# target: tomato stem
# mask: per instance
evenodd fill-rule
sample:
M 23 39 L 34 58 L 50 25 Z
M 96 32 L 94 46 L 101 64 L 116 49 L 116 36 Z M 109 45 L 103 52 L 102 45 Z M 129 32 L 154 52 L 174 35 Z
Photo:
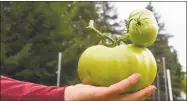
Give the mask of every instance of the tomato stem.
M 129 40 L 130 36 L 129 37 L 129 33 L 124 33 L 124 35 L 119 38 L 116 42 L 116 44 L 120 44 L 120 42 L 123 42 Z
M 94 30 L 98 35 L 101 39 L 103 44 L 106 46 L 111 46 L 109 47 L 113 46 L 117 46 L 116 45 L 115 43 L 116 43 L 112 38 L 107 35 L 102 33 L 94 27 L 94 21 L 92 20 L 90 20 L 89 25 L 89 26 L 85 28 L 88 28 Z M 108 43 L 104 40 L 107 39 L 112 43 Z

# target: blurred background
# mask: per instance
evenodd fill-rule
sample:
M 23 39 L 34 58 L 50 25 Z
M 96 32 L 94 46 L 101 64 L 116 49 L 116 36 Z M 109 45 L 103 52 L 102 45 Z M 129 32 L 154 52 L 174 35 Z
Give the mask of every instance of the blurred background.
M 181 101 L 186 99 L 186 2 L 1 2 L 1 6 L 0 10 L 1 14 L 1 59 L 0 57 L 1 65 L 1 75 L 7 76 L 15 79 L 37 83 L 47 85 L 57 85 L 58 57 L 60 51 L 62 54 L 60 77 L 60 86 L 81 83 L 77 74 L 77 64 L 80 56 L 85 49 L 93 45 L 98 44 L 99 40 L 93 31 L 86 29 L 88 23 L 91 19 L 95 21 L 95 26 L 102 32 L 107 32 L 117 36 L 124 32 L 124 20 L 133 9 L 140 8 L 146 8 L 152 11 L 159 25 L 159 33 L 156 41 L 153 46 L 148 47 L 156 58 L 158 67 L 157 77 L 153 84 L 157 87 L 157 91 L 146 101 L 172 101 L 169 98 L 168 78 L 165 70 L 170 70 L 172 94 L 173 101 Z

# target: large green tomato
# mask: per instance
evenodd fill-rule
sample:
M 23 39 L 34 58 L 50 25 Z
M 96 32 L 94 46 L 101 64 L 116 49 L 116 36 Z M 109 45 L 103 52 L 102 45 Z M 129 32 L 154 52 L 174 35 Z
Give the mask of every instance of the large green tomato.
M 124 93 L 129 92 L 133 92 L 141 89 L 153 83 L 154 80 L 156 76 L 157 71 L 157 67 L 154 56 L 152 54 L 147 48 L 144 48 L 138 47 L 132 44 L 127 45 L 123 44 L 113 47 L 107 47 L 103 45 L 98 45 L 92 46 L 86 49 L 81 56 L 79 60 L 78 67 L 78 72 L 80 79 L 84 84 L 88 84 L 98 86 L 109 86 L 122 80 L 134 73 L 139 73 L 141 74 L 141 78 L 139 82 L 131 88 L 126 91 L 124 91 Z
M 130 37 L 130 41 L 131 40 L 133 44 L 140 46 L 147 47 L 151 45 L 155 42 L 157 36 L 158 30 L 158 25 L 154 16 L 152 12 L 146 9 L 136 9 L 132 11 L 129 16 L 128 21 L 129 21 L 128 24 L 128 32 Z

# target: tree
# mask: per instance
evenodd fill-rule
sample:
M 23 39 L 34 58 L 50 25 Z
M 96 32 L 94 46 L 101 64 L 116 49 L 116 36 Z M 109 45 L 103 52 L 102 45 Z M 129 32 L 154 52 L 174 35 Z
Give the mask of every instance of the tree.
M 70 39 L 71 33 L 72 35 L 73 30 L 72 26 L 70 22 L 76 11 L 79 6 L 76 2 L 1 2 L 1 25 L 3 25 L 1 28 L 1 66 L 3 74 L 16 79 L 38 83 L 47 84 L 53 84 L 57 81 L 53 78 L 56 78 L 56 74 L 57 56 L 59 52 L 65 49 L 68 45 L 64 44 Z
M 62 58 L 61 81 L 61 85 L 68 84 L 72 84 L 80 82 L 77 73 L 77 67 L 79 58 L 82 52 L 88 47 L 98 44 L 99 38 L 95 34 L 95 32 L 86 29 L 90 20 L 92 19 L 97 21 L 99 17 L 95 6 L 96 2 L 30 2 L 32 3 L 24 2 L 2 2 L 1 5 L 2 20 L 1 25 L 5 25 L 1 29 L 1 67 L 3 74 L 7 76 L 21 80 L 28 81 L 49 85 L 54 85 L 56 82 L 57 60 L 58 52 L 62 52 L 63 57 Z M 102 28 L 102 25 L 97 24 L 96 27 Z
M 105 2 L 97 2 L 98 11 L 99 17 L 98 22 L 101 23 L 99 24 L 104 26 L 102 28 L 104 29 L 99 29 L 103 32 L 114 34 L 118 34 L 122 33 L 123 29 L 120 29 L 122 23 L 118 21 L 117 22 L 118 16 L 117 11 L 113 4 L 107 1 L 103 1 Z

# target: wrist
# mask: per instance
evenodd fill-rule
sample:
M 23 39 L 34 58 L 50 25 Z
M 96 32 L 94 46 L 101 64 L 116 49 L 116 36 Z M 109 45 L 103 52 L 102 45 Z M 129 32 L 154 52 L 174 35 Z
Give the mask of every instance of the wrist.
M 65 88 L 64 95 L 64 99 L 63 97 L 64 101 L 70 101 L 71 99 L 71 90 L 73 86 L 68 86 Z

